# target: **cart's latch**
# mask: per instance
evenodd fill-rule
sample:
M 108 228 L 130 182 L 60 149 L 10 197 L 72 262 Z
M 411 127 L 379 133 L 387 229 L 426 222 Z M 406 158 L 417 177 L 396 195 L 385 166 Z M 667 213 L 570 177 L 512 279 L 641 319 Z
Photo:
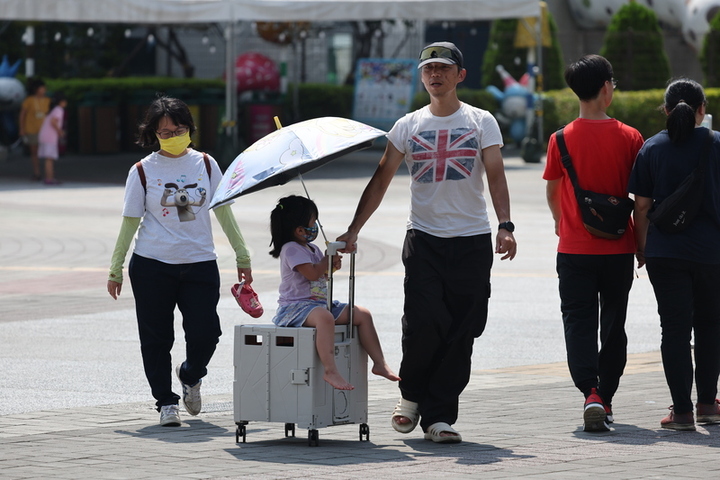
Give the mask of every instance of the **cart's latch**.
M 290 371 L 291 380 L 291 384 L 298 385 L 309 385 L 309 369 L 295 369 Z

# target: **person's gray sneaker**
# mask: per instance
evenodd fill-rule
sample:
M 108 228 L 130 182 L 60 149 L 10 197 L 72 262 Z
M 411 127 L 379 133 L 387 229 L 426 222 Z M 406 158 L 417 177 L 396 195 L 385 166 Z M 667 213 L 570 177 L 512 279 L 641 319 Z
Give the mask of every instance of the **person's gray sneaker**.
M 179 414 L 179 409 L 178 405 L 165 405 L 161 407 L 160 412 L 160 426 L 180 426 L 181 422 Z
M 202 380 L 199 380 L 195 385 L 191 386 L 184 383 L 180 377 L 181 365 L 177 365 L 176 370 L 176 374 L 181 384 L 183 392 L 182 399 L 187 412 L 191 415 L 195 416 L 200 413 L 202 406 L 200 391 Z

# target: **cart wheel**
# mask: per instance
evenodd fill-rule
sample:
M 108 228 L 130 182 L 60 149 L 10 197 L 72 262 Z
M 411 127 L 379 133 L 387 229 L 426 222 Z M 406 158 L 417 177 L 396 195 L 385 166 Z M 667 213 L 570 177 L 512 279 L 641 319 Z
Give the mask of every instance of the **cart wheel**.
M 236 438 L 236 443 L 240 443 L 240 437 L 242 437 L 242 443 L 246 443 L 246 424 L 242 424 L 238 423 L 237 426 L 235 438 Z
M 318 430 L 314 429 L 312 429 L 308 431 L 308 442 L 309 446 L 319 446 L 319 435 Z
M 289 437 L 290 436 L 295 437 L 295 424 L 293 423 L 285 423 L 285 437 Z
M 359 429 L 359 435 L 360 441 L 369 441 L 370 437 L 370 430 L 368 425 L 363 423 L 364 424 L 360 424 Z

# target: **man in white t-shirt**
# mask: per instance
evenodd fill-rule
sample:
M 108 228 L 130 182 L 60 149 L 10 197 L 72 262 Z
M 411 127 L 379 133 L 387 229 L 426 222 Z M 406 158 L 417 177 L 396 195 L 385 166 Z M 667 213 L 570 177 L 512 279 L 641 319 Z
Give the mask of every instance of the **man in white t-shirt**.
M 500 148 L 503 144 L 501 132 L 494 117 L 488 112 L 459 102 L 456 86 L 466 78 L 462 53 L 451 42 L 438 42 L 425 47 L 420 54 L 421 81 L 430 95 L 430 104 L 398 120 L 388 135 L 389 142 L 377 169 L 362 195 L 348 231 L 337 239 L 348 243 L 348 251 L 353 249 L 360 230 L 380 204 L 395 173 L 404 159 L 411 175 L 411 206 L 402 258 L 405 266 L 403 333 L 402 341 L 403 355 L 399 376 L 402 396 L 392 415 L 391 426 L 401 433 L 410 433 L 419 422 L 426 439 L 441 443 L 461 442 L 461 435 L 451 427 L 458 418 L 459 397 L 469 380 L 474 339 L 480 336 L 486 325 L 493 250 L 483 179 L 485 175 L 499 225 L 494 252 L 503 255 L 500 259 L 514 259 L 516 252 L 508 190 Z

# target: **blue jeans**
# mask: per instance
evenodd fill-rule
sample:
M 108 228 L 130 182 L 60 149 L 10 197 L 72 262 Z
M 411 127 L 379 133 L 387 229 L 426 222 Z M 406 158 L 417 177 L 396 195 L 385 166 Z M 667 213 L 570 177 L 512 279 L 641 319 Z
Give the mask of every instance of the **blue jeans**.
M 404 399 L 418 403 L 421 420 L 420 424 L 424 431 L 435 422 L 455 423 L 458 416 L 459 397 L 469 381 L 474 338 L 480 336 L 486 325 L 490 292 L 490 274 L 493 258 L 491 235 L 487 234 L 467 237 L 439 238 L 417 230 L 408 230 L 402 255 L 405 269 L 404 291 L 405 295 L 402 331 L 402 345 L 403 355 L 399 375 L 403 379 L 398 383 Z
M 699 403 L 714 404 L 717 393 L 717 385 L 720 369 L 720 296 L 717 289 L 720 284 L 720 265 L 700 263 L 677 259 L 652 257 L 646 259 L 646 267 L 656 296 L 662 330 L 661 351 L 666 379 L 672 396 L 674 411 L 679 414 L 694 411 L 691 398 L 693 379 L 693 367 L 691 343 L 691 336 L 694 330 L 695 381 Z
M 626 363 L 627 337 L 625 331 L 625 325 L 629 292 L 633 281 L 634 254 L 590 255 L 557 253 L 557 269 L 568 364 L 575 386 L 587 396 L 591 388 L 596 388 L 606 404 L 610 405 L 619 385 Z M 600 341 L 600 350 L 598 350 L 598 326 Z
M 181 368 L 182 383 L 193 385 L 207 374 L 207 366 L 215 350 L 221 334 L 220 322 L 216 310 L 219 299 L 220 278 L 216 261 L 210 261 L 187 264 L 168 264 L 133 254 L 128 267 L 135 303 L 144 369 L 158 408 L 165 405 L 177 404 L 180 397 L 172 391 L 172 366 L 171 351 L 174 341 L 174 311 L 177 305 L 182 315 L 186 346 L 186 359 Z

